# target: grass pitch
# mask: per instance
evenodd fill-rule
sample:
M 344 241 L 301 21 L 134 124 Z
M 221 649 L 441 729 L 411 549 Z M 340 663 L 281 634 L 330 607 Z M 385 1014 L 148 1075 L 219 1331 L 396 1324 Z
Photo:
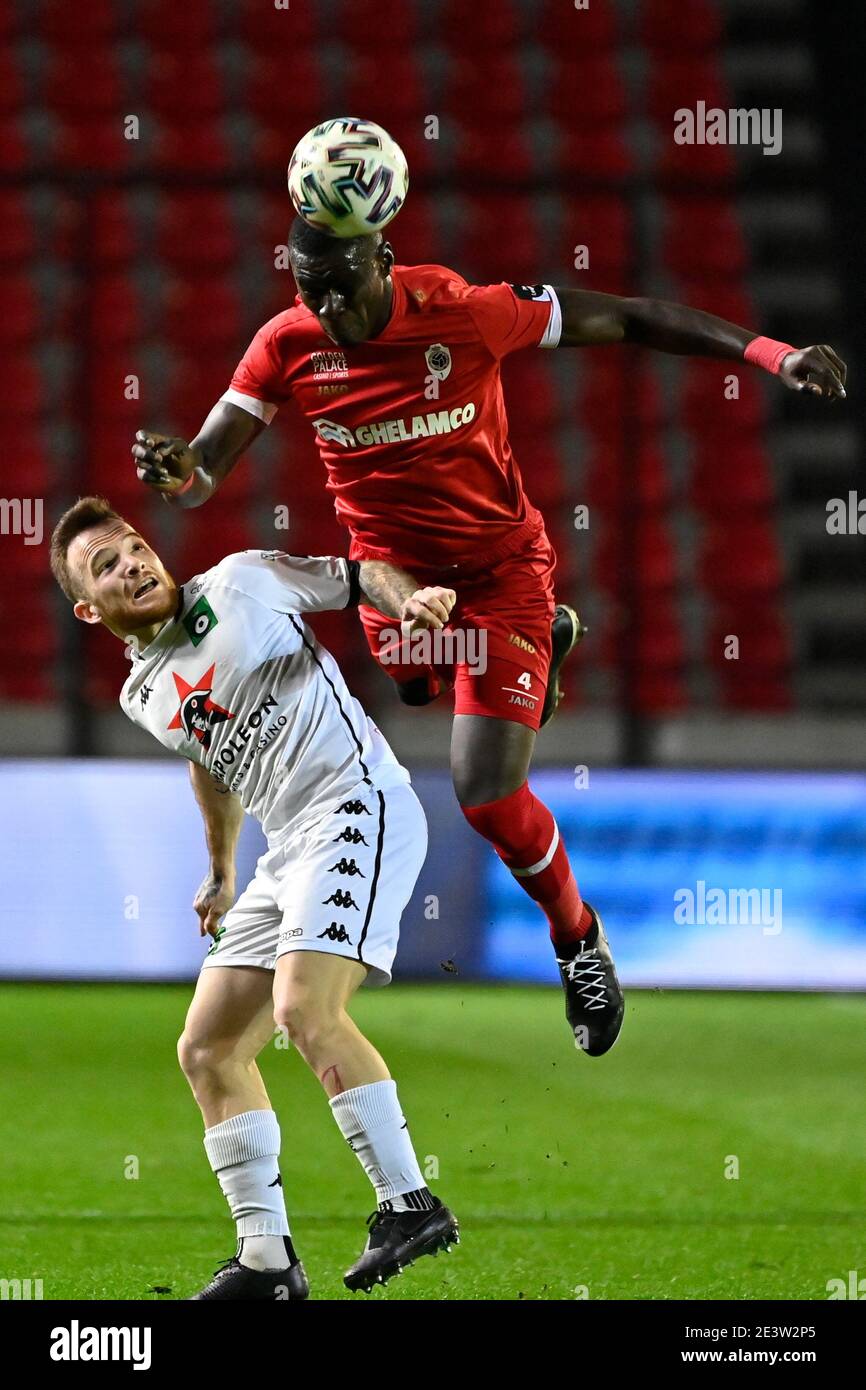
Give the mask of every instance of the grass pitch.
M 866 1004 L 864 998 L 630 992 L 623 1036 L 608 1057 L 588 1059 L 571 1046 L 559 991 L 465 986 L 451 977 L 436 985 L 395 987 L 358 998 L 354 1015 L 390 1062 L 423 1169 L 462 1222 L 462 1244 L 450 1255 L 424 1260 L 370 1297 L 382 1300 L 492 1300 L 591 1299 L 826 1299 L 827 1281 L 864 1268 L 863 1045 Z M 42 1278 L 45 1299 L 180 1299 L 201 1286 L 234 1248 L 233 1226 L 202 1149 L 200 1118 L 176 1063 L 175 1045 L 192 987 L 37 985 L 0 985 L 0 1278 Z M 351 1298 L 340 1278 L 362 1247 L 373 1193 L 339 1134 L 319 1087 L 296 1053 L 268 1048 L 261 1064 L 283 1131 L 282 1173 L 295 1241 L 318 1299 Z

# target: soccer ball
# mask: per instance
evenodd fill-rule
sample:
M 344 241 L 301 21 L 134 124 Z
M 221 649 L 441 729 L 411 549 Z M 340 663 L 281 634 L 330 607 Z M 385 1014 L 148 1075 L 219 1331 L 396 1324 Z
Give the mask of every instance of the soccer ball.
M 371 234 L 384 228 L 398 213 L 405 199 L 408 186 L 408 166 L 402 150 L 385 130 L 373 122 L 348 117 L 332 119 L 313 128 L 297 143 L 288 167 L 288 189 L 295 210 L 308 224 L 326 233 L 342 238 Z

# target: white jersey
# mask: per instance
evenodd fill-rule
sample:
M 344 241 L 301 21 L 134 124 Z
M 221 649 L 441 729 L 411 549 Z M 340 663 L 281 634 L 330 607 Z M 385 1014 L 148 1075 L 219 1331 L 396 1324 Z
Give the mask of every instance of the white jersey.
M 166 748 L 206 767 L 212 777 L 238 795 L 246 811 L 260 821 L 270 845 L 277 845 L 322 817 L 358 789 L 387 788 L 410 780 L 380 732 L 348 690 L 334 658 L 317 642 L 299 614 L 343 608 L 357 600 L 358 588 L 350 561 L 327 557 L 295 557 L 276 551 L 247 551 L 229 556 L 181 588 L 177 612 L 143 650 L 130 638 L 131 672 L 120 693 L 121 706 L 130 719 L 154 735 Z

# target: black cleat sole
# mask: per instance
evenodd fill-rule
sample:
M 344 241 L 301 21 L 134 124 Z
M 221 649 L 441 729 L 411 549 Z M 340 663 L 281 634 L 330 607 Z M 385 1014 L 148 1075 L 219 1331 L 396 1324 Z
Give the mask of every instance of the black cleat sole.
M 385 1284 L 392 1278 L 402 1274 L 405 1269 L 424 1256 L 438 1256 L 440 1251 L 450 1252 L 452 1246 L 460 1243 L 459 1226 L 455 1217 L 445 1208 L 440 1208 L 440 1212 L 446 1219 L 438 1224 L 428 1235 L 408 1241 L 388 1259 L 382 1261 L 377 1267 L 355 1272 L 350 1270 L 344 1277 L 344 1285 L 352 1291 L 370 1293 L 376 1286 Z

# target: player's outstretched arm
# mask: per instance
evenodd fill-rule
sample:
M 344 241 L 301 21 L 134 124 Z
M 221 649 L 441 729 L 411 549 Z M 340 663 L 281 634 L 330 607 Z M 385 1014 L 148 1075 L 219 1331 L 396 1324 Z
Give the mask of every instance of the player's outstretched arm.
M 583 346 L 630 342 L 665 352 L 750 361 L 778 375 L 789 389 L 804 391 L 832 400 L 845 398 L 846 365 L 828 344 L 801 349 L 769 339 L 700 310 L 662 300 L 623 297 L 587 291 L 556 288 L 562 312 L 561 346 Z
M 439 586 L 420 587 L 410 573 L 386 562 L 362 561 L 359 570 L 361 600 L 388 616 L 400 619 L 410 631 L 424 628 L 441 629 L 445 625 L 456 602 L 456 593 L 451 589 Z
M 206 501 L 230 473 L 235 464 L 265 426 L 263 421 L 230 402 L 219 401 L 210 412 L 192 443 L 143 429 L 138 431 L 131 451 L 135 462 L 139 480 L 162 494 L 168 502 L 185 507 L 197 507 Z
M 190 777 L 194 793 L 202 815 L 210 861 L 208 872 L 195 897 L 193 907 L 199 918 L 201 935 L 216 935 L 220 920 L 234 903 L 236 886 L 235 853 L 244 816 L 242 804 L 237 796 L 216 782 L 202 765 L 190 761 Z

